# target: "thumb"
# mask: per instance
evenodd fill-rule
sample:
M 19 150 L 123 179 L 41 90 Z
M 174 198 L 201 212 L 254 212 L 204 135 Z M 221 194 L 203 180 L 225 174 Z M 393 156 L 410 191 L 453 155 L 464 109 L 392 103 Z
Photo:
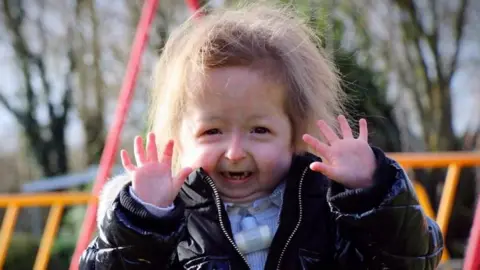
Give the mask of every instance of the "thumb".
M 330 179 L 336 181 L 334 180 L 338 178 L 338 173 L 336 168 L 323 162 L 314 162 L 310 164 L 310 168 L 313 172 L 314 171 L 321 173 Z

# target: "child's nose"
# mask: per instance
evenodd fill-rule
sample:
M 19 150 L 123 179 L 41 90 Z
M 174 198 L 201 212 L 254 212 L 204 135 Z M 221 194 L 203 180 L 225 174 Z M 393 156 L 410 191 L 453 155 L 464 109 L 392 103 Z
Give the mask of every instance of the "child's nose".
M 232 161 L 238 161 L 244 159 L 247 155 L 245 150 L 239 138 L 233 138 L 226 151 L 225 156 L 228 159 Z

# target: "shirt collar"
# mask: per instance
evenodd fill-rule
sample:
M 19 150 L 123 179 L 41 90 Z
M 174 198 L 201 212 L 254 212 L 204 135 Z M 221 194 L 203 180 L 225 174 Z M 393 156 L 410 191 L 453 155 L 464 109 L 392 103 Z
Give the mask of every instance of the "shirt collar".
M 271 194 L 265 197 L 257 199 L 253 203 L 247 204 L 224 203 L 225 208 L 228 213 L 238 213 L 243 209 L 249 212 L 259 212 L 272 206 L 272 204 L 280 208 L 283 200 L 283 196 L 285 188 L 285 181 L 282 181 L 274 190 Z

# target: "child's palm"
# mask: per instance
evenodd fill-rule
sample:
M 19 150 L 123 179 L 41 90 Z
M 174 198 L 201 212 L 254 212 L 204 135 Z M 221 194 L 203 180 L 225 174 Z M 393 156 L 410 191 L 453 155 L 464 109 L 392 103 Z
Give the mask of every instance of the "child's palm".
M 327 124 L 323 121 L 319 121 L 318 125 L 328 144 L 323 143 L 308 134 L 304 136 L 304 141 L 314 148 L 318 154 L 324 158 L 327 163 L 323 162 L 315 162 L 310 165 L 311 169 L 322 173 L 331 179 L 340 183 L 350 188 L 359 188 L 371 185 L 373 174 L 376 168 L 375 158 L 372 150 L 368 143 L 368 135 L 367 126 L 365 120 L 360 120 L 360 134 L 358 138 L 354 138 L 345 117 L 340 116 L 339 121 L 342 132 L 343 139 L 339 138 Z
M 122 163 L 124 167 L 132 176 L 132 186 L 135 193 L 142 201 L 161 207 L 167 207 L 173 202 L 179 191 L 185 179 L 192 170 L 189 168 L 182 169 L 176 177 L 172 177 L 171 166 L 173 147 L 173 141 L 170 141 L 166 146 L 162 155 L 159 160 L 154 133 L 149 133 L 147 142 L 146 149 L 143 148 L 143 142 L 141 137 L 135 137 L 134 147 L 135 157 L 137 166 L 133 165 L 130 160 L 128 153 L 123 149 L 121 153 Z

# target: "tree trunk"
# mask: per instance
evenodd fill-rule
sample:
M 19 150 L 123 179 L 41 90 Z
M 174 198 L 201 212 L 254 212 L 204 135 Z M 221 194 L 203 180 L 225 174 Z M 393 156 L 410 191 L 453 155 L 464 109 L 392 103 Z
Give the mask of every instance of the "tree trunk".
M 98 15 L 96 10 L 95 1 L 89 0 L 87 1 L 77 2 L 76 11 L 77 21 L 81 21 L 82 15 L 85 15 L 91 28 L 91 36 L 86 36 L 79 32 L 78 35 L 81 46 L 77 49 L 76 54 L 79 64 L 77 70 L 80 80 L 80 85 L 81 97 L 78 104 L 79 111 L 85 133 L 85 139 L 86 161 L 87 165 L 96 164 L 100 161 L 101 154 L 103 150 L 106 135 L 104 113 L 105 96 L 107 92 L 106 86 L 104 82 L 101 66 L 102 54 Z M 91 66 L 83 61 L 85 54 L 90 50 L 93 56 L 93 65 Z

